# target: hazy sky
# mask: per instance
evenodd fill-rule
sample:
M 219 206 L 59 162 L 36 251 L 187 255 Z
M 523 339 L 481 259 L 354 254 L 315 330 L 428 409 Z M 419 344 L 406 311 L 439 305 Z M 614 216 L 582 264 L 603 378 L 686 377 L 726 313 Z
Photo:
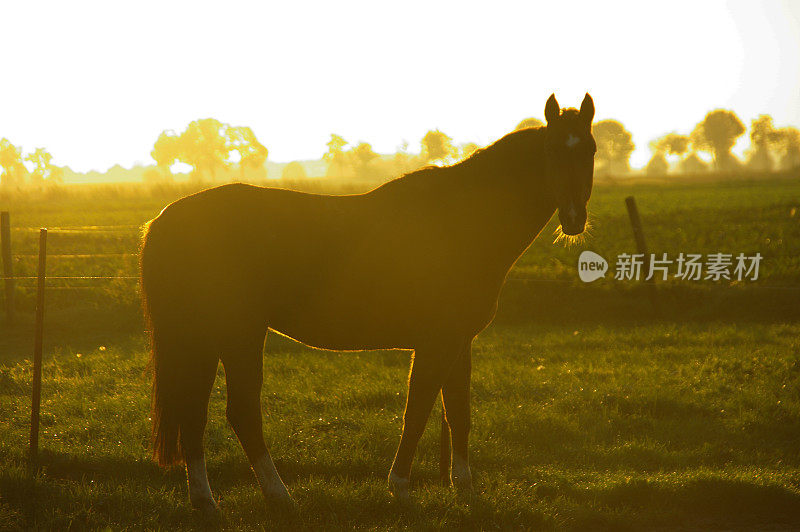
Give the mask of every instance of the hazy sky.
M 670 131 L 688 132 L 710 108 L 732 108 L 747 125 L 758 113 L 771 113 L 777 125 L 800 125 L 800 1 L 757 1 L 505 2 L 375 1 L 278 2 L 74 1 L 64 2 L 19 1 L 1 3 L 0 135 L 29 150 L 42 145 L 54 154 L 54 162 L 78 170 L 105 169 L 114 164 L 152 163 L 148 154 L 161 129 L 181 130 L 193 119 L 210 116 L 235 125 L 250 125 L 276 162 L 320 157 L 332 131 L 354 142 L 364 139 L 380 152 L 392 152 L 406 139 L 414 152 L 427 129 L 439 128 L 461 142 L 488 143 L 508 132 L 525 116 L 542 117 L 546 97 L 554 91 L 563 106 L 577 106 L 586 90 L 594 96 L 598 119 L 617 118 L 633 133 L 637 148 L 632 161 L 636 167 L 649 159 L 648 141 Z

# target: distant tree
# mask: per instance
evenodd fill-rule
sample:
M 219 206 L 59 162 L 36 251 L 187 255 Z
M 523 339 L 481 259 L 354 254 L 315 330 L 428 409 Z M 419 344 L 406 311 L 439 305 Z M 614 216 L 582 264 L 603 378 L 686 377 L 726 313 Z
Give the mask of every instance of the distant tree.
M 658 176 L 665 175 L 669 168 L 669 164 L 663 152 L 659 151 L 654 153 L 645 168 L 647 175 L 652 176 Z
M 618 120 L 604 120 L 594 124 L 592 130 L 597 146 L 597 152 L 595 158 L 598 164 L 598 174 L 625 173 L 630 171 L 630 156 L 636 146 L 632 140 L 632 136 Z
M 0 176 L 0 184 L 7 186 L 18 186 L 23 184 L 27 171 L 24 166 L 22 158 L 22 152 L 20 148 L 14 145 L 8 139 L 4 138 L 0 140 L 0 166 L 2 169 Z
M 190 174 L 190 179 L 198 180 L 202 179 L 202 172 L 199 161 L 200 157 L 199 153 L 198 144 L 200 140 L 200 129 L 194 121 L 182 132 L 178 138 L 178 159 L 179 161 L 192 167 Z
M 694 174 L 708 171 L 708 164 L 699 157 L 696 151 L 691 151 L 679 164 L 680 172 L 688 174 Z
M 531 117 L 524 119 L 516 126 L 515 131 L 523 129 L 528 128 L 540 127 L 546 125 L 542 121 L 536 118 Z
M 474 152 L 479 149 L 478 144 L 471 142 L 463 144 L 459 147 L 460 158 L 464 159 L 470 156 Z
M 750 138 L 751 144 L 746 154 L 747 158 L 747 166 L 753 170 L 768 171 L 772 169 L 774 165 L 772 152 L 776 138 L 776 131 L 774 127 L 772 117 L 768 115 L 761 115 L 757 118 L 752 120 L 750 131 Z
M 452 143 L 452 138 L 437 129 L 428 131 L 421 141 L 422 153 L 422 158 L 426 164 L 435 161 L 444 161 L 456 155 L 457 151 Z
M 52 164 L 52 155 L 43 148 L 36 148 L 33 152 L 25 156 L 25 160 L 33 164 L 33 169 L 30 173 L 31 183 L 36 184 L 50 183 L 51 184 L 61 183 L 63 180 L 63 169 Z
M 29 174 L 31 184 L 40 185 L 45 181 L 45 175 L 47 171 L 47 167 L 50 163 L 52 156 L 43 148 L 36 148 L 33 152 L 23 157 L 25 161 L 32 163 L 33 167 Z
M 691 135 L 692 142 L 696 149 L 709 152 L 712 156 L 715 168 L 719 170 L 732 170 L 739 166 L 738 160 L 729 152 L 737 140 L 745 131 L 745 127 L 733 111 L 717 109 L 708 113 L 702 122 L 698 123 Z
M 165 178 L 172 178 L 171 166 L 181 157 L 181 140 L 175 132 L 170 130 L 164 130 L 158 137 L 151 152 L 151 156 L 156 162 L 157 167 Z
M 663 175 L 669 172 L 669 162 L 667 159 L 667 155 L 682 157 L 689 151 L 690 141 L 688 136 L 672 132 L 650 142 L 650 148 L 653 154 L 645 169 L 648 175 Z
M 327 143 L 328 151 L 323 155 L 323 159 L 328 163 L 328 169 L 326 173 L 327 176 L 339 178 L 344 177 L 348 162 L 344 149 L 348 143 L 344 138 L 336 134 L 331 134 L 331 140 Z
M 229 159 L 230 147 L 226 131 L 228 126 L 213 118 L 206 118 L 191 122 L 179 138 L 179 160 L 193 167 L 191 176 L 196 179 L 202 179 L 204 175 L 208 175 L 212 181 L 216 180 L 218 172 L 229 167 Z
M 142 178 L 143 182 L 150 184 L 157 184 L 165 182 L 169 179 L 159 168 L 151 166 L 145 169 L 142 173 Z
M 776 149 L 779 159 L 781 169 L 792 169 L 800 167 L 800 130 L 794 127 L 786 127 L 777 130 L 775 136 L 775 143 Z
M 394 156 L 392 172 L 393 175 L 400 175 L 408 172 L 412 170 L 417 166 L 415 158 L 408 153 L 408 147 L 409 145 L 407 141 L 403 141 L 403 142 L 396 152 Z
M 372 163 L 380 156 L 372 150 L 371 144 L 365 142 L 361 142 L 349 152 L 352 167 L 357 178 L 362 179 L 371 179 L 375 178 L 375 169 Z
M 54 184 L 62 184 L 64 180 L 64 169 L 61 167 L 53 165 L 48 165 L 48 174 L 46 178 L 46 182 Z
M 303 179 L 307 178 L 307 174 L 305 168 L 299 161 L 294 161 L 289 163 L 283 168 L 281 176 L 282 179 L 293 180 Z
M 238 153 L 240 157 L 239 162 L 240 178 L 245 179 L 245 170 L 257 171 L 264 168 L 268 153 L 267 148 L 260 143 L 250 127 L 239 126 L 237 127 L 228 127 L 226 131 L 229 149 Z
M 659 150 L 668 155 L 673 155 L 681 157 L 688 152 L 690 144 L 690 137 L 673 132 L 655 141 L 656 149 Z

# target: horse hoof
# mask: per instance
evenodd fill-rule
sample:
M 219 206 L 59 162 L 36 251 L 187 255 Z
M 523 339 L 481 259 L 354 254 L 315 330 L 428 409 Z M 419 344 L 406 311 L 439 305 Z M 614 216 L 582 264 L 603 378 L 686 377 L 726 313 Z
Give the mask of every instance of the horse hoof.
M 299 506 L 287 491 L 271 493 L 264 493 L 264 498 L 268 509 L 273 510 L 277 510 L 291 514 L 299 512 Z
M 400 477 L 392 472 L 389 476 L 388 481 L 388 489 L 390 493 L 396 500 L 403 501 L 407 501 L 410 499 L 409 488 L 409 479 Z
M 472 492 L 472 481 L 471 476 L 452 476 L 452 486 L 459 492 L 465 493 Z
M 215 520 L 219 519 L 220 515 L 219 505 L 212 499 L 204 499 L 192 502 L 193 511 L 204 521 Z
M 451 470 L 451 481 L 453 486 L 458 492 L 465 493 L 471 492 L 472 488 L 472 477 L 471 470 L 466 460 L 455 458 Z

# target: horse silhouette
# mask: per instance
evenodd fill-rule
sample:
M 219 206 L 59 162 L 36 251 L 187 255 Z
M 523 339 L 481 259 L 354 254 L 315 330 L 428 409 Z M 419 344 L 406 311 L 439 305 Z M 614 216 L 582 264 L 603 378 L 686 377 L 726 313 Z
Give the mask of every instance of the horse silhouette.
M 506 274 L 558 209 L 562 232 L 575 236 L 584 230 L 593 177 L 595 143 L 590 131 L 595 106 L 587 93 L 579 109 L 560 109 L 554 94 L 545 103 L 546 126 L 515 131 L 453 166 L 422 168 L 360 195 L 321 195 L 241 184 L 226 184 L 174 201 L 145 226 L 140 265 L 145 314 L 151 335 L 153 378 L 152 410 L 154 455 L 162 465 L 186 462 L 190 499 L 194 507 L 216 508 L 207 479 L 203 443 L 209 397 L 220 359 L 224 365 L 227 389 L 227 417 L 241 443 L 267 502 L 294 504 L 264 444 L 261 405 L 263 343 L 269 328 L 313 347 L 337 350 L 394 349 L 413 350 L 401 439 L 389 475 L 389 489 L 396 497 L 407 497 L 413 455 L 440 390 L 452 443 L 451 481 L 458 488 L 472 488 L 469 461 L 471 342 L 493 319 Z

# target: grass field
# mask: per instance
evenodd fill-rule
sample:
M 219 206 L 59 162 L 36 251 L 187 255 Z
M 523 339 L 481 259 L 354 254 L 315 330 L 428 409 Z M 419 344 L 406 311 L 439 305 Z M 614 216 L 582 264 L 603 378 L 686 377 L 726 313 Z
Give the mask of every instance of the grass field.
M 272 334 L 265 352 L 263 401 L 267 439 L 278 468 L 300 507 L 299 517 L 273 515 L 265 508 L 240 447 L 225 420 L 225 385 L 221 366 L 211 399 L 207 443 L 210 482 L 222 505 L 222 528 L 432 528 L 622 530 L 684 529 L 719 530 L 800 530 L 800 179 L 785 177 L 726 181 L 685 179 L 598 184 L 590 205 L 594 229 L 586 243 L 569 247 L 552 244 L 553 222 L 518 263 L 503 293 L 498 319 L 476 340 L 473 358 L 473 424 L 471 452 L 476 494 L 468 501 L 438 485 L 438 410 L 419 447 L 412 477 L 412 503 L 396 504 L 385 491 L 385 479 L 400 435 L 409 353 L 394 351 L 354 353 L 320 352 Z M 204 525 L 190 509 L 182 470 L 161 471 L 149 458 L 149 376 L 134 280 L 53 280 L 49 283 L 42 404 L 41 471 L 31 476 L 25 463 L 30 414 L 33 281 L 19 281 L 17 323 L 0 328 L 0 529 L 164 528 L 189 529 Z M 138 227 L 188 188 L 70 187 L 46 196 L 19 194 L 0 200 L 0 209 L 11 211 L 16 275 L 34 274 L 37 227 L 50 226 L 48 274 L 135 276 Z M 761 277 L 752 283 L 659 281 L 659 310 L 653 310 L 640 283 L 606 278 L 586 286 L 577 280 L 576 260 L 584 248 L 608 258 L 635 250 L 623 198 L 636 196 L 651 252 L 762 253 Z M 333 192 L 356 191 L 356 184 Z

